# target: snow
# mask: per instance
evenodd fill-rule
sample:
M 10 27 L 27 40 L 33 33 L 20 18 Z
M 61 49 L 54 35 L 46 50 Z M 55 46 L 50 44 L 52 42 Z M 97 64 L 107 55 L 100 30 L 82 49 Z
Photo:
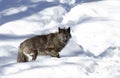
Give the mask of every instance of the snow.
M 118 0 L 23 0 L 25 1 L 19 0 L 14 0 L 10 2 L 8 1 L 10 0 L 0 0 L 0 8 L 1 6 L 0 13 L 0 78 L 41 78 L 39 77 L 46 78 L 119 78 L 120 76 L 120 38 L 120 8 L 120 1 Z M 26 39 L 31 37 L 37 35 L 52 33 L 56 32 L 58 31 L 58 27 L 71 27 L 71 31 L 72 37 L 69 42 L 66 46 L 60 53 L 61 58 L 56 58 L 48 56 L 38 56 L 36 60 L 34 61 L 29 62 L 25 63 L 17 63 L 16 61 L 18 52 L 18 48 L 21 42 L 22 42 Z
M 8 9 L 1 12 L 0 14 L 3 16 L 11 15 L 14 14 L 18 13 L 22 11 L 24 11 L 28 8 L 24 6 L 20 6 L 22 7 L 12 8 Z
M 72 4 L 73 4 L 77 1 L 75 0 L 60 0 L 60 3 Z

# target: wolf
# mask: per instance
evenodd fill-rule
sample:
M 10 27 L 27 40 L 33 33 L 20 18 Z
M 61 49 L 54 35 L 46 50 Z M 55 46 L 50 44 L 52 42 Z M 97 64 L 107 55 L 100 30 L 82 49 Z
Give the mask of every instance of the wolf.
M 59 26 L 58 31 L 58 32 L 48 34 L 44 35 L 39 35 L 28 39 L 24 41 L 20 44 L 18 53 L 17 62 L 28 62 L 34 60 L 36 60 L 37 56 L 40 55 L 50 55 L 51 57 L 55 57 L 60 58 L 59 52 L 66 46 L 68 42 L 71 37 L 70 30 L 71 32 L 70 27 L 66 28 L 60 28 Z

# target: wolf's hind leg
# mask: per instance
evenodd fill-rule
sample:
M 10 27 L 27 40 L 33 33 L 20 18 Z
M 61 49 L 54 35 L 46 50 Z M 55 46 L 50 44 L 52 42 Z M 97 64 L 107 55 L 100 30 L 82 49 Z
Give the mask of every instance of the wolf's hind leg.
M 29 61 L 36 60 L 38 54 L 37 50 L 30 50 L 30 52 L 28 53 L 24 52 L 24 53 L 26 57 L 28 62 Z
M 32 60 L 36 60 L 38 53 L 36 49 L 35 51 L 34 49 L 33 54 L 31 54 L 32 58 Z
M 28 60 L 28 58 L 23 54 L 25 53 L 20 52 L 18 53 L 17 62 L 27 62 Z

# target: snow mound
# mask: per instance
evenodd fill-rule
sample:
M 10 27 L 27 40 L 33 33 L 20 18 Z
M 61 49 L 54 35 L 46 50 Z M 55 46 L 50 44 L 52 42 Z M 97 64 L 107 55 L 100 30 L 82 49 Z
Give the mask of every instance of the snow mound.
M 107 48 L 115 46 L 118 47 L 120 43 L 119 36 L 120 38 L 120 34 L 117 32 L 120 32 L 120 26 L 119 28 L 120 22 L 120 20 L 119 15 L 117 18 L 116 16 L 120 11 L 117 9 L 120 8 L 120 5 L 118 5 L 119 2 L 117 0 L 115 1 L 109 1 L 109 0 L 107 1 L 94 2 L 92 3 L 80 4 L 71 9 L 71 11 L 66 14 L 63 18 L 64 18 L 62 22 L 64 24 L 72 27 L 72 35 L 74 39 L 75 42 L 83 47 L 86 51 L 91 53 L 95 56 L 98 56 L 104 52 Z M 116 6 L 115 3 L 117 3 L 118 4 Z

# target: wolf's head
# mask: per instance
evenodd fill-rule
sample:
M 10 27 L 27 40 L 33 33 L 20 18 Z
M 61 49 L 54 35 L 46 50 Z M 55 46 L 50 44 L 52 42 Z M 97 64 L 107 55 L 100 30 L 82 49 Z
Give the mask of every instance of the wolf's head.
M 70 27 L 67 29 L 63 28 L 65 29 L 62 28 L 62 30 L 59 26 L 59 40 L 60 38 L 61 42 L 65 43 L 68 42 L 71 37 L 70 31 Z

